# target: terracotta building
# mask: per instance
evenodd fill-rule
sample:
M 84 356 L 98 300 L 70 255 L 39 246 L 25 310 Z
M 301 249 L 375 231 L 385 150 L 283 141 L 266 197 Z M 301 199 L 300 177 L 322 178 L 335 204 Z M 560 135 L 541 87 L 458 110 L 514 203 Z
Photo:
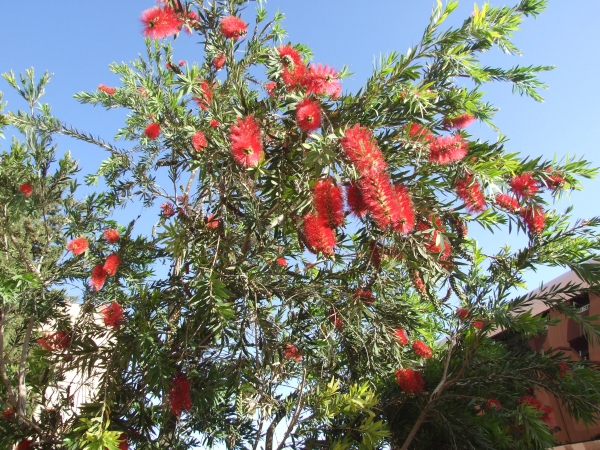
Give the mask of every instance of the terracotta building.
M 557 325 L 548 327 L 547 332 L 528 342 L 529 346 L 536 351 L 560 351 L 575 361 L 585 359 L 600 363 L 600 346 L 592 346 L 577 323 L 545 305 L 542 301 L 535 301 L 532 307 L 532 315 L 547 315 L 549 319 L 562 319 Z M 536 391 L 535 396 L 543 403 L 552 407 L 556 438 L 563 445 L 554 448 L 567 450 L 600 449 L 600 421 L 595 425 L 588 427 L 571 418 L 558 399 L 544 391 Z M 591 293 L 569 298 L 564 298 L 575 306 L 583 316 L 600 315 L 600 297 Z M 558 285 L 565 285 L 570 282 L 581 283 L 581 280 L 573 272 L 569 272 L 544 285 L 544 289 Z M 504 334 L 500 331 L 495 333 L 496 338 L 502 339 Z

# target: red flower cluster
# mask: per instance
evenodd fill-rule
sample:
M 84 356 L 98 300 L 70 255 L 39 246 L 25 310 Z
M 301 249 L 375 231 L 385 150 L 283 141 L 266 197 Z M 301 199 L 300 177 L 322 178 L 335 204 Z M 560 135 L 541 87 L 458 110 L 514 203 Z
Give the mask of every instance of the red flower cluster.
M 565 377 L 570 374 L 570 369 L 567 363 L 563 361 L 560 361 L 559 364 L 559 376 L 561 377 Z
M 265 85 L 265 89 L 270 97 L 273 97 L 274 95 L 274 90 L 276 89 L 277 85 L 277 83 L 275 82 L 270 82 Z
M 27 439 L 20 442 L 17 447 L 16 450 L 31 450 L 32 441 L 29 439 Z
M 230 38 L 236 40 L 243 36 L 247 33 L 247 29 L 248 25 L 244 21 L 238 17 L 234 16 L 229 16 L 221 19 L 220 31 L 226 38 Z
M 218 54 L 213 60 L 212 65 L 218 70 L 222 68 L 225 64 L 226 62 L 226 56 L 223 54 Z
M 303 85 L 306 73 L 306 66 L 305 66 L 301 56 L 292 46 L 287 45 L 278 48 L 278 51 L 282 65 L 282 72 L 281 76 L 283 81 L 288 88 L 292 88 Z
M 124 432 L 119 438 L 119 439 L 121 442 L 118 447 L 119 450 L 129 450 L 128 439 L 127 441 L 127 436 Z
M 200 131 L 196 131 L 192 137 L 192 144 L 193 148 L 197 151 L 202 151 L 207 146 L 207 142 L 204 134 Z
M 404 392 L 413 394 L 418 395 L 423 391 L 424 387 L 424 382 L 420 373 L 419 372 L 409 368 L 399 368 L 396 373 L 396 378 L 398 383 Z
M 456 180 L 455 186 L 458 196 L 464 201 L 467 211 L 475 213 L 482 212 L 485 208 L 486 204 L 483 192 L 479 183 L 473 176 L 472 174 L 467 173 L 465 176 Z
M 199 97 L 193 97 L 193 99 L 199 107 L 203 110 L 207 110 L 210 105 L 212 97 L 212 89 L 207 80 L 203 80 L 200 84 L 201 96 Z
M 39 344 L 44 348 L 49 351 L 62 350 L 68 349 L 71 344 L 71 336 L 65 331 L 58 331 L 54 333 L 44 333 L 41 338 L 39 338 L 35 341 Z
M 477 329 L 481 329 L 485 326 L 485 322 L 481 320 L 475 320 L 471 323 L 473 327 Z
M 175 213 L 173 204 L 169 202 L 164 202 L 166 203 L 161 204 L 161 213 L 164 217 L 168 218 L 174 215 Z
M 415 229 L 415 212 L 413 202 L 407 187 L 399 184 L 394 185 L 397 198 L 399 210 L 399 216 L 397 221 L 393 225 L 394 229 L 400 233 L 407 234 Z
M 501 406 L 498 400 L 493 398 L 491 398 L 487 400 L 485 405 L 488 410 L 497 410 L 501 408 Z
M 364 176 L 384 172 L 387 167 L 383 154 L 378 146 L 369 130 L 357 124 L 347 130 L 340 142 L 341 145 L 346 155 L 356 168 L 360 175 Z
M 466 156 L 468 149 L 468 143 L 458 134 L 454 135 L 446 136 L 439 136 L 431 139 L 429 158 L 430 162 L 440 164 L 449 164 L 461 160 Z
M 308 98 L 305 98 L 297 104 L 296 113 L 296 118 L 298 125 L 301 129 L 303 131 L 307 133 L 315 130 L 321 127 L 321 109 L 318 103 Z
M 426 359 L 430 359 L 433 354 L 433 350 L 422 341 L 421 340 L 417 340 L 413 342 L 412 347 L 413 350 L 416 355 Z
M 121 261 L 120 257 L 116 254 L 112 254 L 107 257 L 103 267 L 106 272 L 109 276 L 114 276 L 121 262 Z
M 319 64 L 316 66 L 312 63 L 306 76 L 304 84 L 307 86 L 307 93 L 313 93 L 319 95 L 323 94 L 328 95 L 335 99 L 341 94 L 341 86 L 337 73 L 334 68 L 329 68 L 328 66 Z
M 408 345 L 409 340 L 407 335 L 404 329 L 400 328 L 397 328 L 394 333 L 395 336 L 398 341 L 399 345 L 403 347 L 407 345 Z
M 15 417 L 15 413 L 13 409 L 11 407 L 7 407 L 5 411 L 3 411 L 0 415 L 1 416 L 3 420 L 10 421 Z
M 96 291 L 100 290 L 103 286 L 109 274 L 105 269 L 103 264 L 97 264 L 92 270 L 90 284 Z
M 277 266 L 278 265 L 282 267 L 286 267 L 288 265 L 287 261 L 284 257 L 280 257 L 276 259 Z
M 526 208 L 521 209 L 520 214 L 524 221 L 525 221 L 526 225 L 531 233 L 538 234 L 542 232 L 544 228 L 545 224 L 546 216 L 541 206 L 535 206 L 533 205 Z
M 156 123 L 157 122 L 153 122 L 149 124 L 148 124 L 144 130 L 144 133 L 151 139 L 157 139 L 161 131 L 160 124 Z
M 334 228 L 342 225 L 344 219 L 343 196 L 341 187 L 334 185 L 332 178 L 317 181 L 313 189 L 313 202 L 318 217 L 326 221 L 330 228 Z
M 292 344 L 287 344 L 285 347 L 283 352 L 285 357 L 292 359 L 298 362 L 302 359 L 302 355 L 298 347 Z
M 537 193 L 540 187 L 538 181 L 533 178 L 532 174 L 527 172 L 513 178 L 510 183 L 511 188 L 518 196 L 527 198 L 531 197 Z
M 364 289 L 359 289 L 355 292 L 354 297 L 366 304 L 370 304 L 374 302 L 376 300 L 374 296 L 373 295 L 372 291 Z
M 190 383 L 184 374 L 179 373 L 171 380 L 172 386 L 170 390 L 169 401 L 170 407 L 173 414 L 179 418 L 184 411 L 190 411 L 192 406 L 191 397 Z
M 261 136 L 261 131 L 259 126 L 252 115 L 242 118 L 238 118 L 237 125 L 232 125 L 230 135 L 231 151 L 233 158 L 237 164 L 247 167 L 253 167 L 258 164 L 263 155 Z
M 351 211 L 356 217 L 361 218 L 366 214 L 367 208 L 359 186 L 355 182 L 351 182 L 346 185 L 346 192 L 347 202 L 349 207 Z
M 411 123 L 409 130 L 409 137 L 417 137 L 418 140 L 425 140 L 429 141 L 433 139 L 433 135 L 429 131 L 429 130 L 417 123 Z
M 116 92 L 116 88 L 112 87 L 109 87 L 102 84 L 100 84 L 97 89 L 97 90 L 105 93 L 111 96 Z
M 103 231 L 103 234 L 105 239 L 109 244 L 113 244 L 117 242 L 118 241 L 120 237 L 118 231 L 114 229 L 107 229 Z
M 176 34 L 182 26 L 183 22 L 171 8 L 167 7 L 161 8 L 156 6 L 142 12 L 141 20 L 145 27 L 143 34 L 152 39 L 158 39 L 170 36 Z
M 518 404 L 525 404 L 534 408 L 538 411 L 542 412 L 542 415 L 540 417 L 547 425 L 551 424 L 553 420 L 550 415 L 554 411 L 551 407 L 547 405 L 543 405 L 541 401 L 532 396 L 525 396 L 518 400 Z
M 339 317 L 335 308 L 332 307 L 329 312 L 328 316 L 330 321 L 336 328 L 337 329 L 341 331 L 343 328 L 343 323 L 341 319 Z
M 416 270 L 412 270 L 410 274 L 410 277 L 412 281 L 413 285 L 417 291 L 423 294 L 426 292 L 426 287 L 424 283 L 420 273 Z
M 445 118 L 443 122 L 444 126 L 448 129 L 463 129 L 469 126 L 475 120 L 474 116 L 468 113 L 463 114 L 452 118 Z
M 333 248 L 338 244 L 333 230 L 329 226 L 327 222 L 324 218 L 309 213 L 303 217 L 303 231 L 305 242 L 309 251 L 316 253 L 320 252 L 326 255 L 333 255 Z
M 364 176 L 359 180 L 359 185 L 365 205 L 371 216 L 380 229 L 384 230 L 389 226 L 402 233 L 409 233 L 414 227 L 414 212 L 411 199 L 406 188 L 401 185 L 397 188 L 392 185 L 386 172 L 381 172 L 375 174 Z
M 73 254 L 77 255 L 85 252 L 88 248 L 88 243 L 87 239 L 83 237 L 79 237 L 74 239 L 67 244 L 67 250 L 72 251 Z
M 207 228 L 211 229 L 215 229 L 219 226 L 219 222 L 218 218 L 216 218 L 214 214 L 210 214 L 206 216 L 205 220 Z
M 467 308 L 458 308 L 455 312 L 456 316 L 458 317 L 460 321 L 464 321 L 470 318 L 470 314 Z
M 548 188 L 553 189 L 557 189 L 561 187 L 566 183 L 566 179 L 562 177 L 562 175 L 558 172 L 552 173 L 552 168 L 547 168 L 544 170 L 550 174 L 543 180 L 543 184 Z
M 211 119 L 210 123 L 209 125 L 213 128 L 217 128 L 219 126 L 219 122 L 215 119 Z
M 417 230 L 423 232 L 427 231 L 427 233 L 422 233 L 425 240 L 424 245 L 429 252 L 435 253 L 439 253 L 443 251 L 443 253 L 439 256 L 440 260 L 444 261 L 449 259 L 451 255 L 451 248 L 449 244 L 440 239 L 438 231 L 445 231 L 439 218 L 435 218 L 435 227 L 432 223 L 420 222 L 417 226 Z
M 33 192 L 33 187 L 31 183 L 24 183 L 20 185 L 19 190 L 25 197 L 30 197 Z
M 498 193 L 495 198 L 495 203 L 500 207 L 511 212 L 516 212 L 520 207 L 517 199 L 510 195 L 503 193 Z
M 101 312 L 103 317 L 104 324 L 119 329 L 121 324 L 125 322 L 124 310 L 117 302 L 113 302 L 103 308 Z

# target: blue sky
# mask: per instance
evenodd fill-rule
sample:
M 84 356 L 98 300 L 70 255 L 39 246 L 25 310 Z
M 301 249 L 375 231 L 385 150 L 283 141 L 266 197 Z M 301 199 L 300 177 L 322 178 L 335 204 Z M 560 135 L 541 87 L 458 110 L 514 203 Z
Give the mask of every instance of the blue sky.
M 17 2 L 5 2 L 0 20 L 0 73 L 13 69 L 17 73 L 33 66 L 40 75 L 45 69 L 55 74 L 44 99 L 52 105 L 56 116 L 77 128 L 109 138 L 123 125 L 124 112 L 80 105 L 71 96 L 77 92 L 93 90 L 101 83 L 111 86 L 119 84 L 118 77 L 108 71 L 108 63 L 134 60 L 144 49 L 140 13 L 155 4 L 145 0 L 62 1 L 29 0 L 26 8 Z M 583 155 L 600 167 L 600 157 L 596 148 L 597 106 L 600 102 L 600 87 L 596 80 L 599 72 L 600 48 L 596 32 L 600 10 L 600 2 L 593 0 L 573 2 L 552 0 L 547 11 L 535 20 L 528 18 L 514 40 L 525 56 L 508 57 L 495 49 L 484 56 L 487 64 L 510 65 L 557 65 L 556 70 L 541 76 L 551 89 L 543 92 L 546 102 L 540 103 L 512 94 L 508 84 L 486 85 L 487 100 L 500 107 L 495 122 L 510 139 L 507 149 L 535 156 Z M 339 68 L 346 64 L 355 75 L 344 81 L 344 89 L 356 91 L 369 76 L 376 58 L 393 50 L 402 52 L 418 43 L 434 3 L 430 0 L 304 0 L 270 0 L 265 3 L 271 15 L 279 8 L 286 16 L 287 41 L 305 43 L 313 49 L 315 60 Z M 596 199 L 600 181 L 585 181 L 585 192 L 574 192 L 557 206 L 560 211 L 573 203 L 576 217 L 600 216 L 600 204 Z M 61 138 L 58 143 L 79 159 L 84 173 L 93 173 L 106 154 L 93 146 Z M 200 60 L 203 54 L 196 37 L 182 34 L 175 44 L 174 60 Z M 463 1 L 448 23 L 460 23 L 473 9 L 473 2 Z M 486 126 L 476 124 L 468 130 L 473 136 L 494 141 L 497 135 Z M 0 86 L 11 109 L 25 107 L 1 79 Z M 503 232 L 491 236 L 473 231 L 483 244 L 505 242 L 506 236 Z M 531 276 L 532 288 L 539 280 L 552 278 L 564 270 L 558 269 Z M 493 4 L 514 4 L 518 0 L 503 0 Z M 7 149 L 7 140 L 0 147 Z

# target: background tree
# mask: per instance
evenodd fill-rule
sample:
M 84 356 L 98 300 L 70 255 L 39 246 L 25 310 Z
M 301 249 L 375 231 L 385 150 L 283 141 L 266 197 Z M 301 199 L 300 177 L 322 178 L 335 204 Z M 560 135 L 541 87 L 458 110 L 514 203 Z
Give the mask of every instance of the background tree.
M 130 114 L 116 138 L 134 143 L 122 149 L 62 124 L 39 99 L 48 76 L 36 85 L 31 71 L 18 83 L 11 73 L 4 78 L 28 100 L 30 111 L 10 112 L 3 118 L 25 135 L 26 147 L 15 142 L 1 163 L 6 272 L 0 332 L 10 328 L 11 343 L 0 348 L 6 414 L 3 443 L 68 449 L 180 448 L 221 443 L 230 448 L 418 448 L 546 448 L 554 443 L 549 411 L 533 397 L 537 388 L 557 395 L 576 417 L 591 423 L 598 404 L 600 380 L 587 362 L 570 363 L 560 354 L 539 355 L 488 337 L 498 326 L 524 340 L 553 324 L 525 312 L 534 300 L 542 300 L 582 325 L 593 342 L 599 328 L 562 301 L 565 297 L 596 289 L 599 269 L 588 263 L 598 252 L 597 218 L 571 225 L 568 216 L 548 209 L 548 201 L 568 189 L 580 189 L 579 178 L 596 174 L 585 161 L 530 160 L 504 150 L 504 137 L 493 143 L 479 141 L 465 131 L 474 119 L 491 123 L 495 108 L 484 101 L 480 86 L 489 81 L 509 81 L 517 92 L 540 101 L 538 73 L 551 67 L 490 68 L 479 63 L 480 54 L 495 46 L 511 54 L 519 53 L 510 40 L 524 18 L 543 11 L 543 0 L 524 0 L 513 7 L 481 6 L 459 28 L 443 30 L 442 24 L 458 3 L 437 4 L 420 44 L 405 55 L 393 53 L 381 59 L 372 76 L 357 94 L 342 93 L 341 82 L 348 72 L 311 62 L 308 47 L 283 43 L 282 14 L 266 24 L 267 12 L 259 1 L 252 25 L 241 14 L 242 1 L 165 2 L 142 13 L 148 54 L 128 64 L 110 65 L 123 81 L 120 87 L 99 86 L 97 92 L 76 94 L 81 103 L 126 108 Z M 59 133 L 99 145 L 109 156 L 86 184 L 104 183 L 104 190 L 76 202 L 75 164 L 67 157 L 59 162 L 55 178 L 47 176 L 56 152 L 50 137 Z M 526 270 L 543 265 L 561 265 L 576 271 L 584 282 L 515 297 Z M 530 242 L 522 249 L 489 255 L 467 236 L 467 225 L 526 233 Z M 151 236 L 133 236 L 135 221 L 125 226 L 109 221 L 111 211 L 137 201 L 162 208 Z M 183 31 L 200 35 L 205 59 L 191 63 L 173 61 L 169 37 Z M 59 381 L 70 373 L 95 384 L 83 408 L 73 406 L 72 392 Z M 80 288 L 81 310 L 72 323 L 64 313 L 69 284 Z M 10 227 L 29 221 L 36 230 L 30 236 L 15 235 Z M 56 327 L 53 335 L 35 335 L 44 323 Z

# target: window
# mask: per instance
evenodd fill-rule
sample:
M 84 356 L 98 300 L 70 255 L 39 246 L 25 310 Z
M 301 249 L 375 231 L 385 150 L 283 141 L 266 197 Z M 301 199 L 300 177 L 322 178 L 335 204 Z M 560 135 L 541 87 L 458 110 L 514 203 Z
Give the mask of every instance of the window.
M 589 359 L 589 346 L 587 338 L 582 335 L 569 341 L 570 347 L 576 351 L 582 359 L 586 360 Z

